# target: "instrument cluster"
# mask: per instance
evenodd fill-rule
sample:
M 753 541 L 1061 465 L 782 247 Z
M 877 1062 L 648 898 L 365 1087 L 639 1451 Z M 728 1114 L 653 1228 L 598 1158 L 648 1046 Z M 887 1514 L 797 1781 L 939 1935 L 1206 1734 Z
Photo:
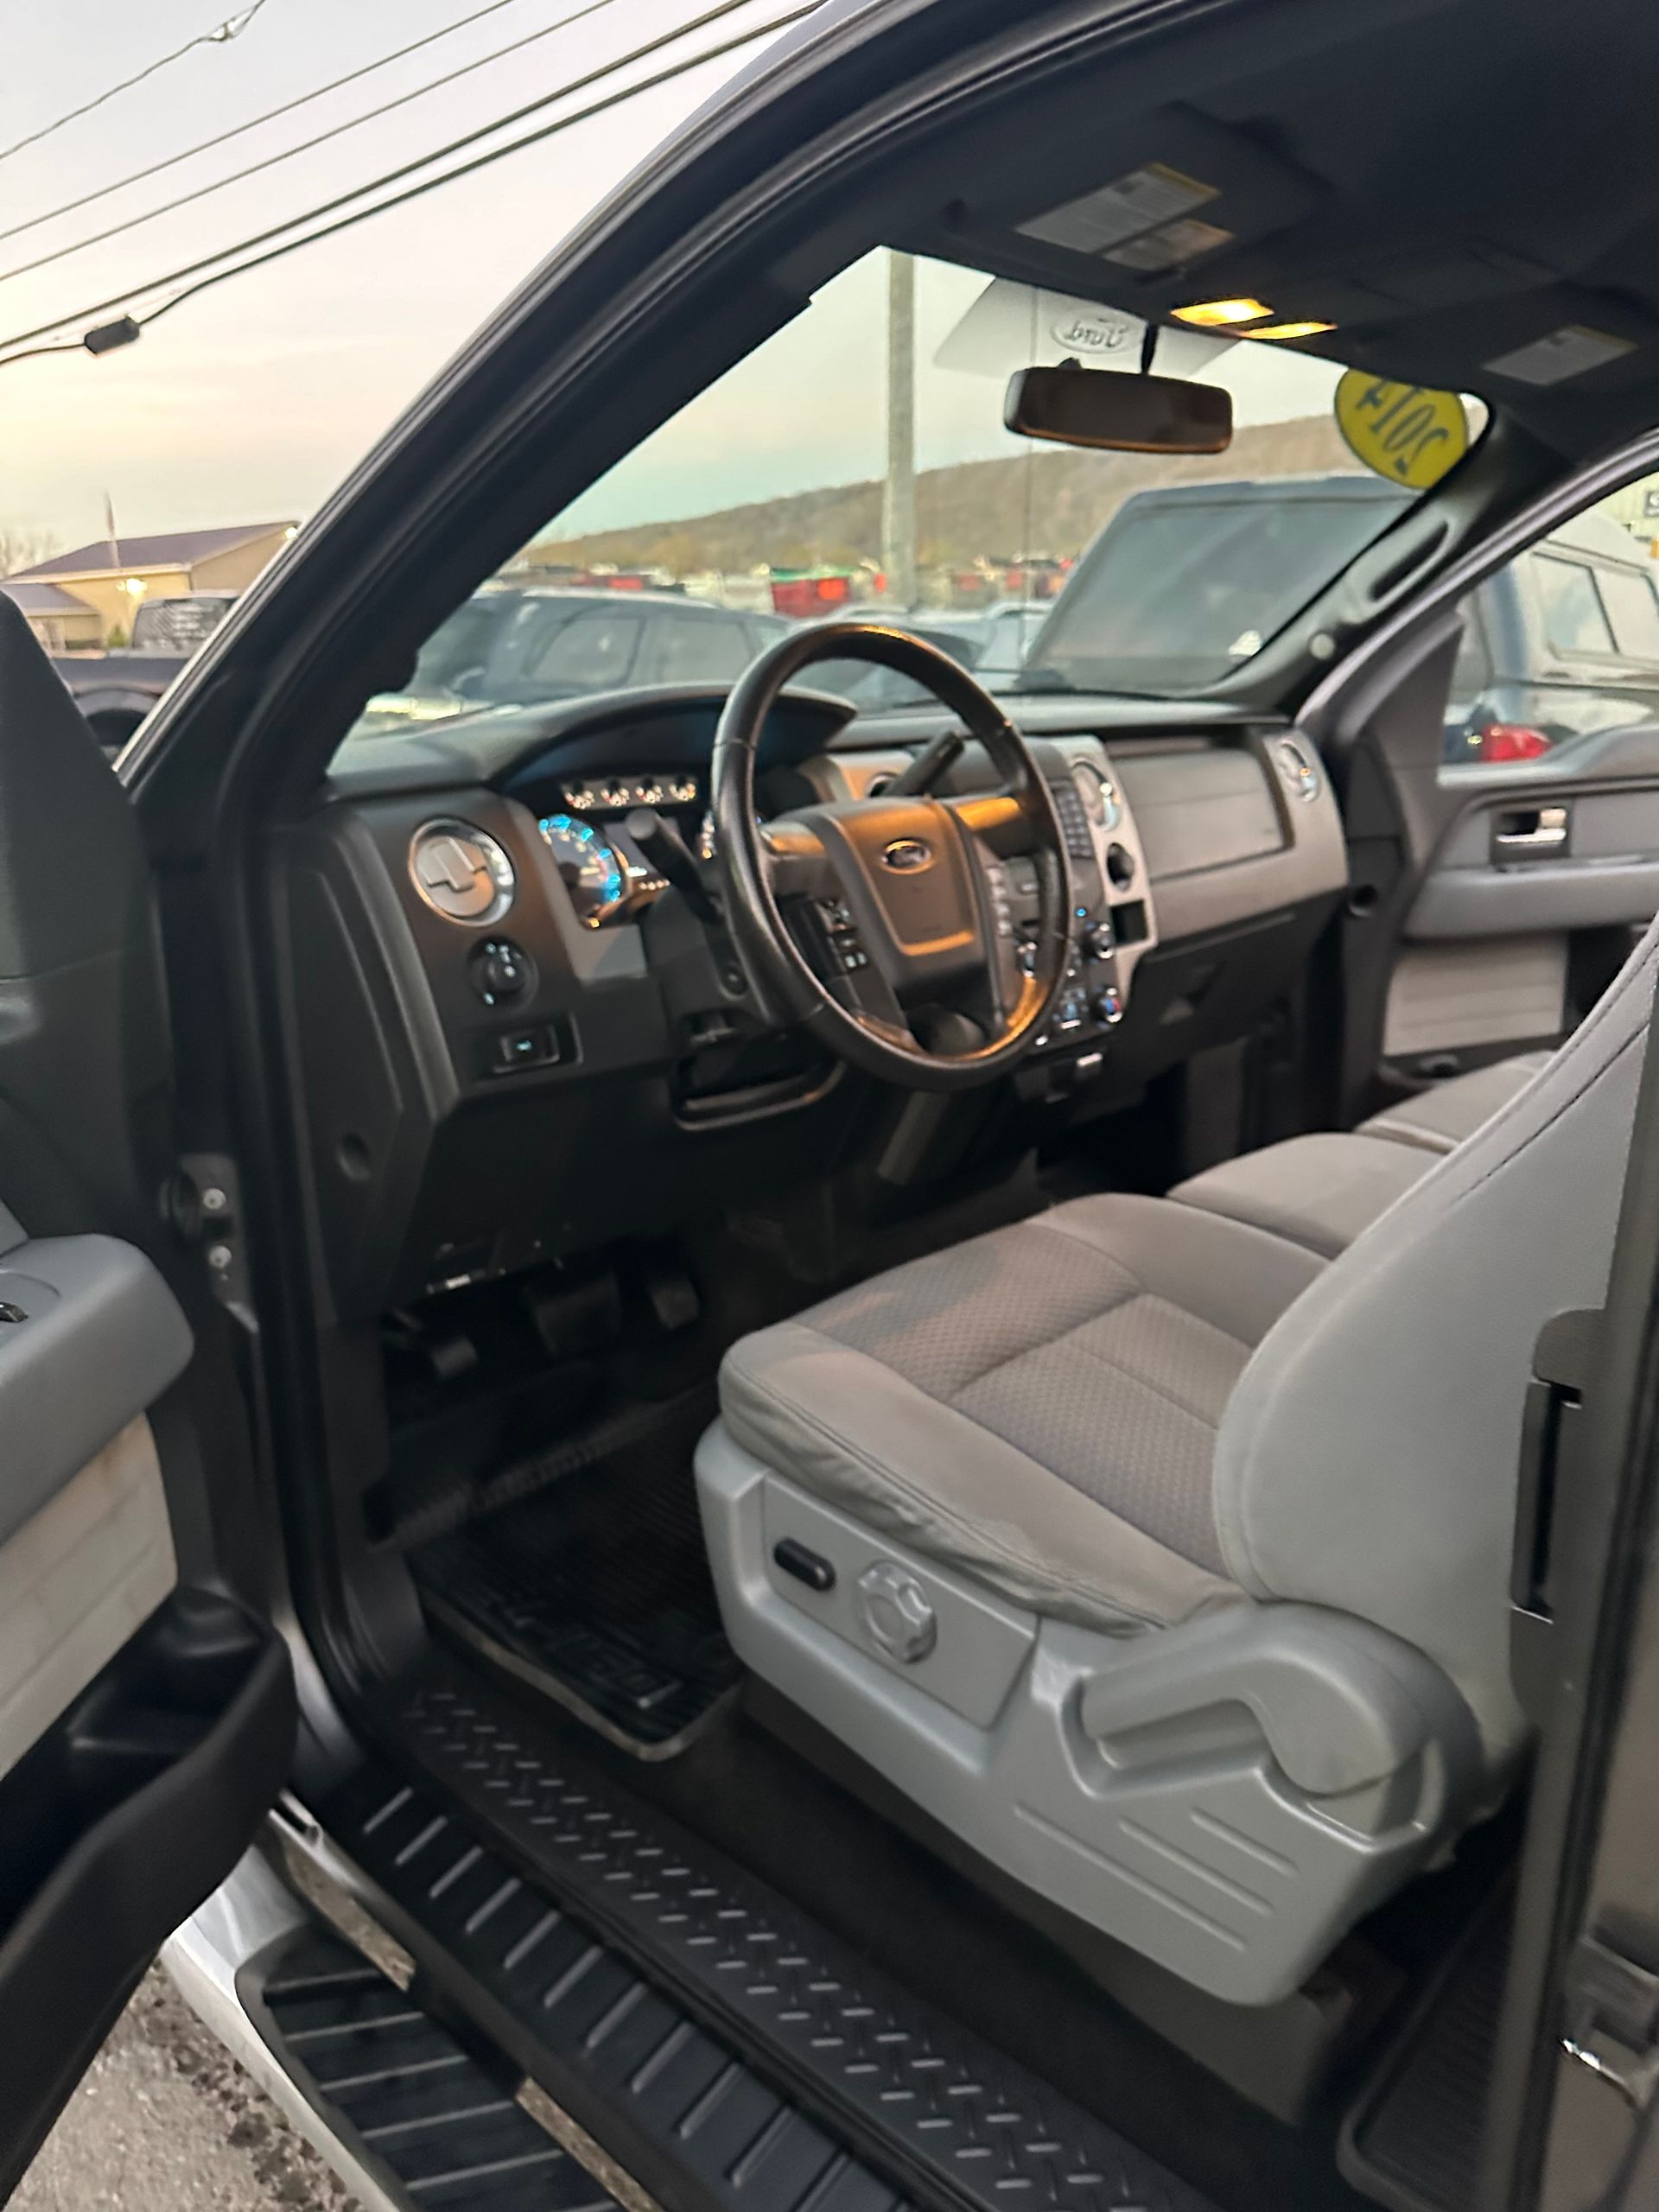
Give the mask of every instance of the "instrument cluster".
M 626 817 L 636 809 L 649 808 L 680 817 L 689 817 L 704 798 L 704 779 L 689 771 L 626 771 L 561 780 L 556 789 L 560 804 L 537 817 L 537 830 L 552 854 L 579 921 L 593 930 L 630 918 L 668 887 L 626 830 Z

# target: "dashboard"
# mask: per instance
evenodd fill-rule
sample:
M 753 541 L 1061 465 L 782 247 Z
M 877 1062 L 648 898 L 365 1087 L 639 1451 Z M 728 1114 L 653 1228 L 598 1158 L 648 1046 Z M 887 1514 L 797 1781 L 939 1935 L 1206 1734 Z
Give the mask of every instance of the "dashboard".
M 699 1206 L 724 1211 L 817 1177 L 880 1138 L 906 1099 L 761 1018 L 715 916 L 699 915 L 682 863 L 712 853 L 708 774 L 722 690 L 632 694 L 479 715 L 466 731 L 356 742 L 344 749 L 314 810 L 287 833 L 289 982 L 328 1281 L 338 1311 L 352 1315 L 583 1251 L 619 1234 L 660 1232 Z M 1346 880 L 1341 821 L 1320 764 L 1284 726 L 1141 702 L 1021 699 L 1020 719 L 1057 803 L 1076 895 L 1069 970 L 1046 1030 L 996 1090 L 997 1142 L 1019 1147 L 1133 1101 L 1162 1070 L 1249 1028 L 1292 980 Z M 757 802 L 762 822 L 804 807 L 877 796 L 952 719 L 943 709 L 856 718 L 846 702 L 802 692 L 779 702 L 758 756 Z M 1038 906 L 1033 864 L 1012 858 L 992 873 L 995 927 L 1018 964 L 1028 961 Z M 942 788 L 959 794 L 990 787 L 989 764 L 969 746 Z M 939 1143 L 952 1116 L 973 1113 L 974 1095 L 937 1109 Z

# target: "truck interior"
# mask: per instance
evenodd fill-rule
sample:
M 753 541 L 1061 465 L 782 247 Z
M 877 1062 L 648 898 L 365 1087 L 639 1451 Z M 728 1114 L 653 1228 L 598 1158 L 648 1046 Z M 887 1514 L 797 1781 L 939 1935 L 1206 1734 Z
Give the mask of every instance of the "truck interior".
M 112 1227 L 197 1282 L 190 1324 L 253 1389 L 266 1505 L 226 1537 L 240 1599 L 283 1623 L 300 1667 L 300 1743 L 245 1917 L 209 1906 L 174 1943 L 186 1990 L 254 2020 L 263 2050 L 382 2201 L 868 2212 L 903 2205 L 1466 2209 L 1480 2183 L 1536 1745 L 1552 1707 L 1550 1423 L 1583 1382 L 1580 1316 L 1605 1300 L 1659 952 L 1659 730 L 1646 706 L 1525 755 L 1447 756 L 1471 595 L 1659 457 L 1659 213 L 1646 96 L 1659 25 L 1612 4 L 1414 3 L 982 18 L 948 55 L 897 28 L 879 92 L 842 52 L 811 96 L 810 24 L 524 292 L 216 633 L 121 766 L 156 875 L 176 1092 L 166 1229 L 93 1217 L 84 1165 L 101 1138 L 0 1040 L 27 1139 L 0 1277 L 54 1281 L 47 1244 Z M 586 691 L 397 715 L 432 638 L 531 541 L 580 535 L 584 494 L 749 411 L 756 364 L 828 364 L 893 250 L 946 295 L 1090 302 L 1145 328 L 1154 372 L 1217 377 L 1234 327 L 1182 309 L 1255 305 L 1225 355 L 1243 413 L 1287 358 L 1322 393 L 1344 371 L 1467 397 L 1468 452 L 1410 496 L 1356 494 L 1336 538 L 1213 667 L 1145 658 L 1141 689 L 1103 687 L 1084 641 L 988 690 L 944 652 L 878 620 L 789 627 L 736 678 L 607 684 L 602 638 Z M 8 644 L 14 828 L 108 779 L 72 709 L 37 684 Z M 455 2183 L 478 2070 L 541 2085 L 565 2128 L 524 2150 L 517 2104 Z M 146 1443 L 123 1473 L 149 1504 L 141 1615 L 179 1580 Z M 309 1913 L 389 1935 L 416 2013 Z M 137 1388 L 161 1399 L 188 1353 L 163 1291 Z M 862 707 L 814 677 L 832 659 L 896 673 L 907 703 Z M 677 159 L 709 206 L 668 226 Z M 999 436 L 1001 377 L 962 386 Z M 630 350 L 652 312 L 684 342 Z M 1170 583 L 1202 602 L 1201 552 Z

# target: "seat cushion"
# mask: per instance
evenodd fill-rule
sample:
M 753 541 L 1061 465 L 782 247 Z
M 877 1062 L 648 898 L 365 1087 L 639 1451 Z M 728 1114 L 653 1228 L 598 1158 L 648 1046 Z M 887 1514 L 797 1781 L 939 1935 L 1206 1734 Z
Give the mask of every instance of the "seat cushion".
M 1551 1056 L 1540 1053 L 1516 1057 L 1449 1080 L 1370 1118 L 1351 1132 L 1319 1132 L 1292 1138 L 1220 1164 L 1172 1188 L 1169 1198 L 1289 1238 L 1327 1259 L 1336 1257 L 1449 1152 L 1510 1102 Z
M 1436 1084 L 1369 1118 L 1359 1125 L 1360 1133 L 1414 1145 L 1436 1154 L 1447 1153 L 1508 1104 L 1553 1056 L 1546 1051 L 1512 1057 Z
M 1129 1195 L 1085 1198 L 890 1272 L 733 1346 L 721 1370 L 721 1409 L 734 1439 L 767 1465 L 914 1548 L 1050 1616 L 1116 1631 L 1173 1622 L 1238 1596 L 1224 1567 L 1212 1500 L 1213 1444 L 1222 1410 L 1253 1348 L 1324 1265 L 1306 1249 L 1201 1210 Z
M 1320 1132 L 1293 1138 L 1224 1162 L 1173 1188 L 1170 1198 L 1286 1237 L 1326 1258 L 1333 1258 L 1433 1166 L 1436 1155 L 1415 1145 L 1356 1133 Z

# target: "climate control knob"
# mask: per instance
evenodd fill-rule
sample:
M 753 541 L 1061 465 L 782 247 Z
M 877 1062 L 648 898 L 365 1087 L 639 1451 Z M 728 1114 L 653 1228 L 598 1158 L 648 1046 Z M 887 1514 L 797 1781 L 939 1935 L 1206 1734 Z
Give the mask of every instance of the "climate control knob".
M 1082 941 L 1084 952 L 1090 960 L 1098 961 L 1110 958 L 1115 950 L 1115 943 L 1109 922 L 1103 920 L 1095 924 L 1084 931 Z
M 1098 1022 L 1106 1027 L 1115 1027 L 1122 1020 L 1125 1004 L 1117 986 L 1107 986 L 1094 995 L 1092 1009 Z

